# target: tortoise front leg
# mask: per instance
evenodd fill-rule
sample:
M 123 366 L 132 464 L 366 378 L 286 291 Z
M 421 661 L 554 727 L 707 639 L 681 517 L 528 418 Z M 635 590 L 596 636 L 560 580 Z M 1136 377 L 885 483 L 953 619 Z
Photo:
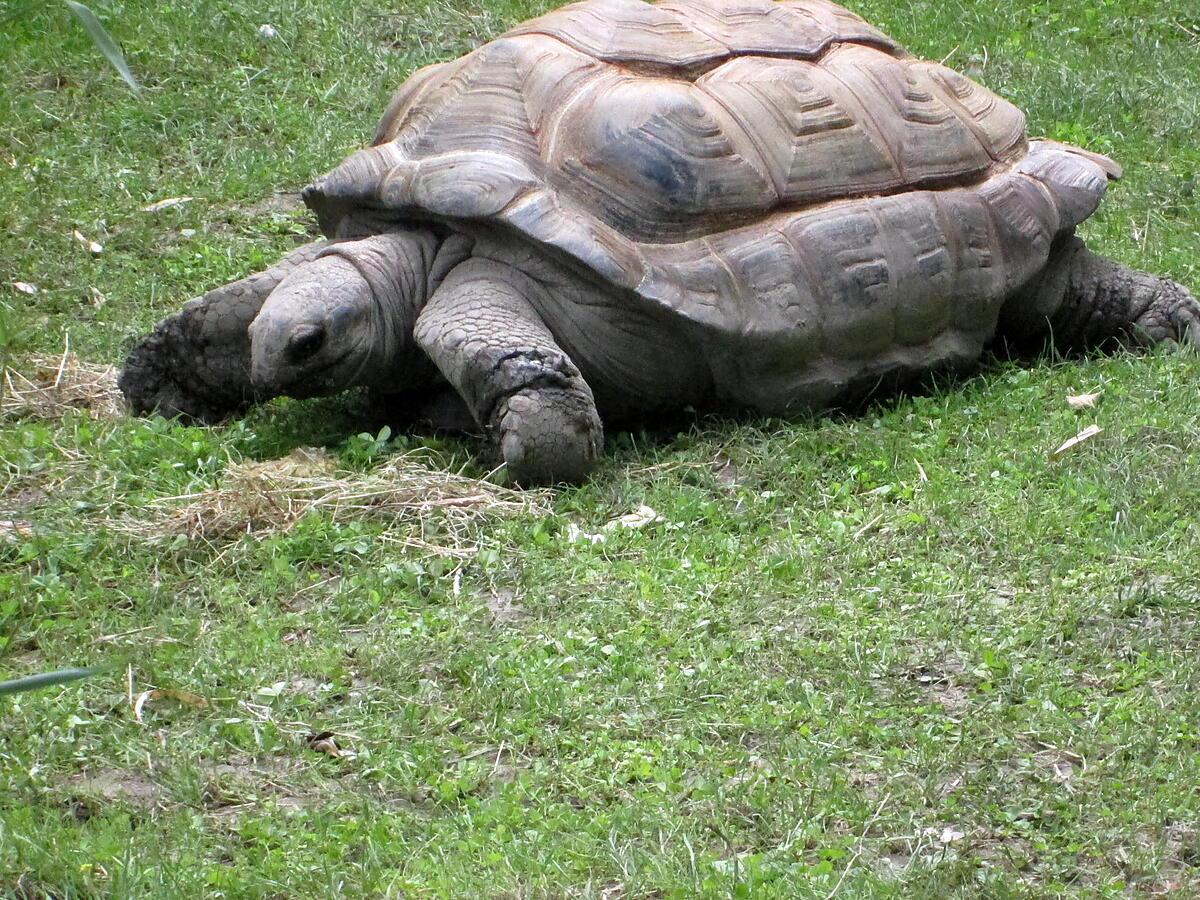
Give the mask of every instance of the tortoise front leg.
M 514 268 L 487 260 L 473 259 L 455 267 L 435 292 L 416 321 L 415 339 L 464 399 L 479 425 L 497 442 L 512 479 L 523 484 L 582 481 L 602 453 L 603 432 L 591 389 L 556 341 L 529 298 L 544 289 Z
M 250 342 L 248 328 L 272 290 L 296 267 L 312 260 L 329 242 L 319 241 L 301 247 L 265 271 L 221 287 L 191 300 L 177 313 L 161 321 L 129 354 L 119 380 L 119 386 L 136 415 L 158 413 L 210 424 L 250 406 L 256 399 L 250 380 Z
M 1179 283 L 1133 269 L 1090 251 L 1079 238 L 1070 237 L 1055 249 L 1043 273 L 1035 284 L 1006 304 L 1001 319 L 1001 336 L 1014 340 L 1018 347 L 1036 345 L 1048 332 L 1056 347 L 1063 351 L 1083 351 L 1115 343 L 1151 345 L 1163 342 L 1189 344 L 1200 349 L 1200 301 Z

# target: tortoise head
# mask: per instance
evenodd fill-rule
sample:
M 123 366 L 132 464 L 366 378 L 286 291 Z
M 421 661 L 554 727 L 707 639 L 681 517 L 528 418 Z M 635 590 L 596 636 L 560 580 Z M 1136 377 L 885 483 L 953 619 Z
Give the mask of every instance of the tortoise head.
M 406 357 L 417 353 L 411 339 L 412 324 L 425 296 L 422 262 L 426 256 L 408 235 L 391 234 L 331 244 L 320 256 L 297 267 L 272 291 L 249 328 L 251 344 L 251 381 L 259 397 L 282 395 L 305 397 L 333 394 L 358 385 L 387 385 L 409 366 Z

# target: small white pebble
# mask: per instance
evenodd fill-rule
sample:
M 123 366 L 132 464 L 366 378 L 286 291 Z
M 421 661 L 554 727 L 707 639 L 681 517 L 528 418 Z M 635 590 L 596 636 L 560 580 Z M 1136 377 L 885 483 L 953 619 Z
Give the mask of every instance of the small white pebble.
M 265 23 L 258 27 L 258 34 L 261 38 L 269 40 L 277 38 L 279 34 L 278 30 L 273 25 Z

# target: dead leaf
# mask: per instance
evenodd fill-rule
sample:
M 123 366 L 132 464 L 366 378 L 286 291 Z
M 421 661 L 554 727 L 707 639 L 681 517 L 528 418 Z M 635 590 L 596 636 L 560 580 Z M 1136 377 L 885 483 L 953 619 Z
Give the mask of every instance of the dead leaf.
M 73 238 L 93 256 L 98 256 L 102 254 L 103 250 L 103 246 L 97 242 L 93 241 L 86 237 L 77 230 L 72 231 Z
M 925 837 L 930 838 L 933 842 L 944 846 L 959 842 L 965 837 L 965 833 L 954 826 L 946 826 L 942 827 L 927 827 L 922 829 L 922 833 Z
M 254 693 L 257 697 L 272 699 L 281 696 L 288 688 L 288 681 L 278 681 L 269 686 L 264 686 L 256 689 Z
M 632 512 L 611 520 L 603 526 L 603 531 L 610 531 L 620 528 L 635 530 L 643 528 L 651 524 L 662 521 L 663 517 L 650 507 L 642 505 Z
M 92 286 L 90 290 L 92 304 L 94 308 L 99 309 L 107 302 L 106 296 L 99 290 L 96 287 Z
M 156 213 L 167 209 L 179 207 L 194 200 L 194 198 L 189 196 L 167 198 L 150 204 L 141 210 L 146 213 Z
M 1067 401 L 1070 407 L 1077 410 L 1091 408 L 1095 407 L 1102 394 L 1100 392 L 1069 395 Z
M 318 733 L 313 733 L 307 736 L 306 743 L 311 750 L 337 758 L 353 757 L 352 753 L 341 748 L 336 741 L 334 732 L 325 731 Z
M 604 543 L 607 540 L 605 534 L 586 532 L 573 522 L 568 523 L 567 536 L 568 543 L 575 543 L 579 542 L 588 543 L 595 545 Z
M 34 295 L 39 292 L 39 288 L 35 285 L 27 282 L 19 281 L 10 282 L 11 286 L 17 291 L 29 295 Z
M 141 693 L 134 703 L 134 710 L 135 720 L 139 723 L 143 723 L 143 711 L 146 703 L 150 701 L 171 700 L 186 706 L 199 709 L 209 708 L 209 701 L 199 695 L 186 691 L 174 689 L 153 689 Z
M 0 520 L 0 539 L 9 540 L 16 540 L 27 537 L 31 537 L 33 533 L 33 527 L 31 523 L 25 521 L 11 520 Z
M 1051 459 L 1058 459 L 1076 447 L 1102 433 L 1103 429 L 1096 425 L 1091 425 L 1080 432 L 1074 437 L 1065 442 L 1051 454 Z

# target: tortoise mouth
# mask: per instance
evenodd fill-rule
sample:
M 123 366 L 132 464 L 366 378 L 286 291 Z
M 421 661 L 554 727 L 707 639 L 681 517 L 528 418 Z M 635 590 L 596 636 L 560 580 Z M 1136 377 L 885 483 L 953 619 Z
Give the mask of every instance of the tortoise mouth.
M 335 393 L 354 384 L 354 377 L 365 367 L 365 360 L 359 362 L 352 373 L 341 373 L 360 348 L 351 345 L 330 359 L 320 359 L 309 357 L 300 364 L 285 365 L 264 371 L 262 366 L 252 369 L 252 382 L 256 393 L 262 396 L 288 396 L 301 399 Z

